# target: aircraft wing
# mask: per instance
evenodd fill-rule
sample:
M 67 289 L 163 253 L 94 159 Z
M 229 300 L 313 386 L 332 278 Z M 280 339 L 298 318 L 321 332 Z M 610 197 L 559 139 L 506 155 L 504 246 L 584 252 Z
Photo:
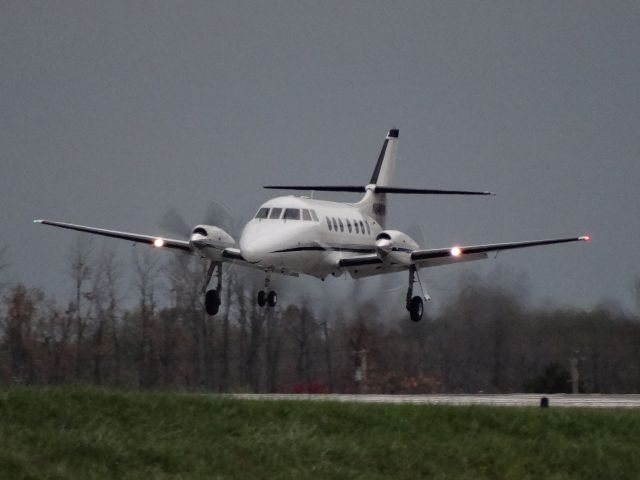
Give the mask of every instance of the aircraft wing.
M 140 234 L 110 230 L 55 221 L 43 220 L 34 220 L 34 223 L 38 223 L 88 233 L 109 237 L 127 240 L 134 242 L 148 244 L 158 248 L 166 248 L 191 252 L 192 250 L 189 241 L 183 240 L 170 239 L 158 236 L 152 236 Z
M 463 262 L 479 260 L 487 258 L 488 253 L 539 246 L 580 241 L 590 241 L 590 236 L 572 237 L 519 242 L 502 243 L 468 246 L 457 246 L 445 248 L 418 250 L 411 252 L 410 263 L 404 264 L 383 262 L 376 254 L 371 254 L 339 259 L 338 266 L 350 271 L 351 275 L 355 277 L 361 277 L 405 270 L 414 265 L 419 268 L 424 268 Z
M 448 248 L 421 250 L 414 250 L 411 254 L 411 260 L 414 262 L 447 258 L 465 257 L 470 255 L 485 254 L 491 252 L 496 252 L 505 250 L 518 249 L 530 247 L 590 240 L 590 236 L 582 236 L 578 237 L 573 237 L 552 239 L 529 241 L 491 244 L 471 246 L 456 246 Z

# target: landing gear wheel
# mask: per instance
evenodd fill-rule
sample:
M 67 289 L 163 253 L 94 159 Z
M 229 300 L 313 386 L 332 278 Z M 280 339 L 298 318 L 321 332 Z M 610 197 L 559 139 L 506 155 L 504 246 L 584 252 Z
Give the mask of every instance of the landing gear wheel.
M 260 307 L 264 307 L 266 304 L 267 300 L 267 296 L 265 291 L 264 290 L 260 290 L 258 293 L 257 298 L 257 302 Z
M 217 314 L 219 310 L 220 304 L 220 298 L 217 290 L 213 289 L 207 291 L 205 297 L 205 305 L 207 314 L 212 316 Z
M 418 296 L 414 296 L 410 301 L 406 308 L 409 310 L 411 320 L 414 322 L 418 322 L 421 320 L 423 313 L 423 303 L 422 298 Z
M 271 307 L 275 307 L 277 303 L 277 295 L 275 291 L 270 291 L 267 297 L 267 301 L 269 306 Z

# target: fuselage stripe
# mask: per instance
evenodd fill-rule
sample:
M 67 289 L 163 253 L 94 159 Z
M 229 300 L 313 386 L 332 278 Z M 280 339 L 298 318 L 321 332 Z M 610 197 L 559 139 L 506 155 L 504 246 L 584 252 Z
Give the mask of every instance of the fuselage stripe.
M 270 252 L 271 253 L 286 253 L 304 251 L 339 251 L 359 253 L 374 253 L 376 249 L 368 248 L 363 248 L 341 247 L 333 247 L 329 246 L 325 247 L 319 246 L 307 246 L 305 247 L 296 247 Z

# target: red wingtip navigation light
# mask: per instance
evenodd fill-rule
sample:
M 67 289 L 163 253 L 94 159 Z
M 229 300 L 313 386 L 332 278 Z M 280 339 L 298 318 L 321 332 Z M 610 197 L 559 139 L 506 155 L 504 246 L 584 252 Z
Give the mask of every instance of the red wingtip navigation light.
M 153 242 L 153 244 L 154 246 L 159 248 L 164 246 L 164 240 L 161 238 L 156 238 Z
M 593 239 L 592 238 L 590 235 L 585 235 L 580 237 L 580 240 L 584 241 L 589 242 Z

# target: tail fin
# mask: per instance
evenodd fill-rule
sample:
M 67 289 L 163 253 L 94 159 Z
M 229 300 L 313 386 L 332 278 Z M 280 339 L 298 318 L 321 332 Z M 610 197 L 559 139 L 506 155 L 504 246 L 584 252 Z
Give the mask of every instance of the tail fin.
M 386 193 L 376 192 L 376 187 L 389 186 L 392 182 L 395 169 L 399 131 L 398 129 L 391 129 L 388 133 L 386 137 L 381 150 L 373 173 L 369 183 L 366 187 L 366 191 L 365 195 L 360 202 L 356 205 L 362 213 L 371 217 L 384 228 L 386 219 L 386 205 L 387 197 Z
M 369 184 L 381 186 L 389 186 L 391 183 L 395 169 L 398 139 L 399 133 L 399 129 L 391 129 L 388 133 L 381 150 L 373 173 Z

